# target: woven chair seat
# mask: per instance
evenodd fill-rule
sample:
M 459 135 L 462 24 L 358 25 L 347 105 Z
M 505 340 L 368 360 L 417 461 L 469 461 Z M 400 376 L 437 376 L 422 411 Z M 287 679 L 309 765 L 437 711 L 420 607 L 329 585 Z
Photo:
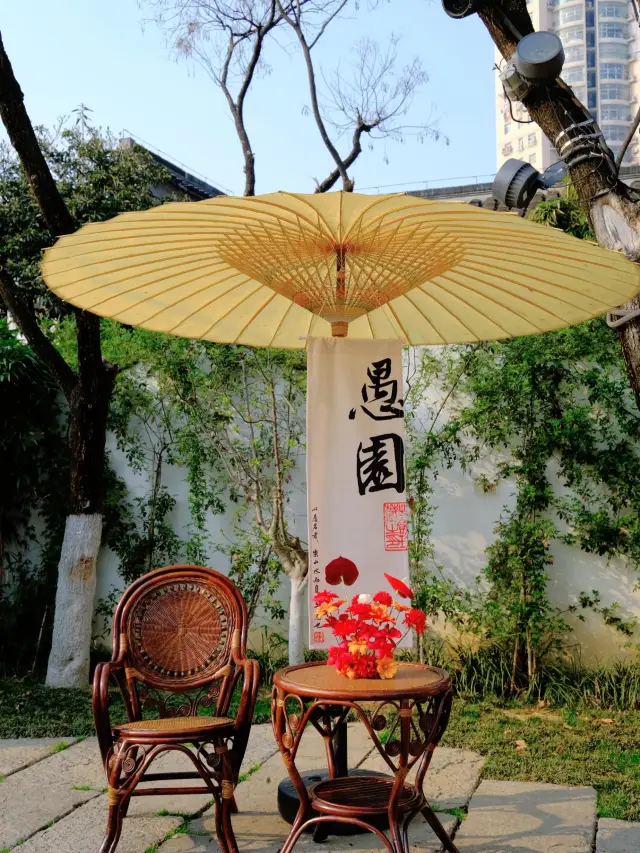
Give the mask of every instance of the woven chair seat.
M 226 717 L 191 716 L 187 717 L 177 717 L 145 720 L 130 722 L 114 726 L 114 730 L 121 735 L 159 735 L 165 732 L 171 736 L 192 734 L 196 730 L 230 727 L 234 725 L 234 720 Z

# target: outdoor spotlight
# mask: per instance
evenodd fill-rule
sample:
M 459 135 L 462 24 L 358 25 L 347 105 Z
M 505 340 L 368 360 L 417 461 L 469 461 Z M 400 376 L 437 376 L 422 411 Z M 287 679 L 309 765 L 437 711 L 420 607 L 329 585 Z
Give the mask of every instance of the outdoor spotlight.
M 492 194 L 495 199 L 509 208 L 521 209 L 528 207 L 536 193 L 539 189 L 548 189 L 561 181 L 567 174 L 566 164 L 562 161 L 558 161 L 541 173 L 530 164 L 516 158 L 510 158 L 500 168 L 494 179 L 492 187 Z
M 442 4 L 445 12 L 452 18 L 464 18 L 477 12 L 486 5 L 487 0 L 442 0 Z
M 510 101 L 522 101 L 532 88 L 531 84 L 522 77 L 516 69 L 514 64 L 510 61 L 499 74 L 499 78 L 503 86 L 505 92 Z
M 520 76 L 526 80 L 535 83 L 556 79 L 561 74 L 565 56 L 561 40 L 555 33 L 544 31 L 531 33 L 525 36 L 518 42 L 514 58 L 515 67 Z
M 516 158 L 510 158 L 500 168 L 493 181 L 492 192 L 494 198 L 509 208 L 515 208 L 520 209 L 528 207 L 536 192 L 542 186 L 540 173 L 530 164 Z

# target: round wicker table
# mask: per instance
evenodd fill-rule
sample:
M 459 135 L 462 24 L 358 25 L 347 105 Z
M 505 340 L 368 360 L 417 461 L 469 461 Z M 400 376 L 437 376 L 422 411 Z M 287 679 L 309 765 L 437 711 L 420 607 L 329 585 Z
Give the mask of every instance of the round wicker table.
M 424 796 L 423 782 L 435 748 L 447 726 L 451 707 L 451 678 L 444 670 L 420 664 L 400 663 L 395 678 L 387 680 L 347 679 L 323 661 L 286 667 L 276 672 L 272 697 L 272 724 L 279 749 L 300 802 L 297 814 L 281 853 L 290 853 L 303 831 L 313 827 L 315 841 L 324 841 L 331 824 L 346 823 L 374 832 L 389 853 L 409 853 L 408 827 L 415 816 L 421 812 L 448 853 L 459 853 Z M 334 746 L 336 733 L 343 725 L 350 711 L 354 711 L 365 726 L 375 746 L 389 768 L 388 777 L 341 774 L 337 765 Z M 307 788 L 296 766 L 296 755 L 307 724 L 312 725 L 324 739 L 329 777 Z M 416 774 L 409 783 L 408 776 L 413 769 Z M 388 823 L 388 834 L 381 828 Z

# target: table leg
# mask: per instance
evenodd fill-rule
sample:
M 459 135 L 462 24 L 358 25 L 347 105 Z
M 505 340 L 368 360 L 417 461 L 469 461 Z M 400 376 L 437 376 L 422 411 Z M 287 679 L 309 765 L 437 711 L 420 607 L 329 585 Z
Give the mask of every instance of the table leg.
M 303 825 L 310 802 L 308 792 L 300 774 L 295 765 L 293 743 L 287 729 L 284 695 L 280 690 L 276 690 L 273 708 L 273 728 L 280 752 L 292 783 L 299 798 L 300 804 L 288 838 L 279 853 L 289 853 L 296 841 Z
M 336 777 L 344 777 L 348 775 L 347 745 L 348 741 L 348 736 L 347 723 L 343 722 L 338 725 L 333 738 L 333 746 L 335 761 Z

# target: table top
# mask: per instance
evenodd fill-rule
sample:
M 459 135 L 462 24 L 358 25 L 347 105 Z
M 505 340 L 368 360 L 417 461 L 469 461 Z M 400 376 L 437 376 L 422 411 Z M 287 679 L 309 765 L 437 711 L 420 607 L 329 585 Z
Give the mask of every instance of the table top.
M 334 666 L 329 666 L 325 661 L 321 661 L 285 667 L 276 672 L 274 679 L 275 686 L 286 693 L 308 698 L 363 701 L 381 701 L 385 699 L 402 699 L 406 698 L 423 699 L 446 692 L 451 687 L 451 679 L 448 673 L 441 669 L 427 665 L 399 662 L 397 675 L 390 679 L 350 679 L 339 674 Z

